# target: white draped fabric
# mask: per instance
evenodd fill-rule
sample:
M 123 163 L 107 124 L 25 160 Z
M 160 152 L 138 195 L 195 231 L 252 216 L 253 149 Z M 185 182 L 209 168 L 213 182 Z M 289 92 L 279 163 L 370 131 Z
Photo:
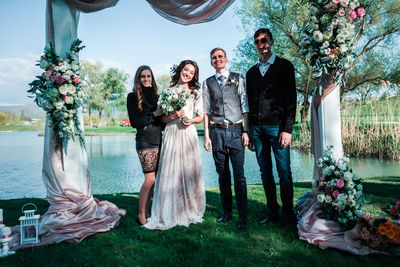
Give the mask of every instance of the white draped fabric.
M 187 25 L 208 22 L 214 20 L 220 16 L 235 0 L 167 0 L 163 1 L 155 0 L 146 0 L 157 13 L 163 17 L 173 22 L 180 24 Z
M 92 196 L 90 190 L 90 176 L 86 151 L 81 148 L 78 138 L 74 141 L 70 140 L 66 150 L 56 145 L 56 140 L 50 120 L 46 120 L 42 176 L 47 192 L 47 199 L 51 205 L 48 210 L 40 219 L 39 233 L 40 237 L 40 245 L 65 241 L 74 242 L 79 242 L 86 237 L 95 233 L 108 231 L 116 226 L 121 218 L 126 212 L 108 201 L 99 201 Z M 77 29 L 79 14 L 67 6 L 63 0 L 48 0 L 47 5 L 46 30 L 46 43 L 51 42 L 55 48 L 56 54 L 63 57 L 77 37 Z M 23 247 L 32 246 L 32 244 L 19 246 L 19 230 L 17 225 L 13 230 L 13 241 L 11 248 L 15 250 Z M 81 127 L 83 127 L 83 119 L 82 112 L 78 111 Z

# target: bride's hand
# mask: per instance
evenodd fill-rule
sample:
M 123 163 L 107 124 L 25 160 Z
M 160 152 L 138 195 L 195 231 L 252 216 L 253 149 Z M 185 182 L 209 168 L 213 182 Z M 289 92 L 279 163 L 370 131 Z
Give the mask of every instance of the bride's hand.
M 179 118 L 181 118 L 185 117 L 185 112 L 182 108 L 181 110 L 177 111 L 177 114 Z
M 191 126 L 189 125 L 193 124 L 193 119 L 188 119 L 187 121 L 186 119 L 186 123 L 184 120 L 181 120 L 181 123 L 186 126 Z

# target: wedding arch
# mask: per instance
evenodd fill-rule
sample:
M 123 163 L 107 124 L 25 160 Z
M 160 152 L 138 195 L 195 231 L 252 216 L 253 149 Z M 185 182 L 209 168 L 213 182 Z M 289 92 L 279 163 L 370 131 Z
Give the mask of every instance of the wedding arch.
M 50 204 L 49 210 L 42 216 L 40 230 L 41 244 L 69 241 L 77 242 L 94 233 L 107 231 L 115 227 L 125 212 L 108 201 L 100 201 L 92 197 L 90 190 L 90 176 L 86 151 L 82 149 L 78 140 L 70 140 L 66 149 L 56 146 L 56 140 L 51 121 L 47 118 L 45 129 L 43 161 L 43 179 L 47 192 L 47 198 Z M 57 55 L 62 56 L 70 49 L 71 45 L 77 38 L 77 33 L 80 12 L 90 13 L 115 6 L 119 0 L 47 0 L 46 7 L 46 44 L 51 43 Z M 313 134 L 312 141 L 314 156 L 315 160 L 322 156 L 326 147 L 333 145 L 335 157 L 340 158 L 343 153 L 341 139 L 340 112 L 340 99 L 339 86 L 335 86 L 333 90 L 325 91 L 320 98 L 314 101 L 312 129 Z M 146 0 L 159 15 L 173 22 L 185 25 L 208 22 L 218 18 L 235 0 L 167 0 L 163 1 L 151 0 Z M 321 169 L 315 164 L 314 171 L 314 179 L 321 177 Z M 80 124 L 83 125 L 82 111 L 78 111 Z M 14 244 L 14 249 L 20 248 L 19 244 Z

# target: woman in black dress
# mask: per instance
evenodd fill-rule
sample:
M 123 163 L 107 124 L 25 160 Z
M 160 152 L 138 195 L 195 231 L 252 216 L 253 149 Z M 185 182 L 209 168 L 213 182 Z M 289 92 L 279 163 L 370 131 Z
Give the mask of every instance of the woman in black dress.
M 161 119 L 162 111 L 157 108 L 157 99 L 158 101 L 157 87 L 152 70 L 147 66 L 140 66 L 136 72 L 134 82 L 133 92 L 129 93 L 127 97 L 127 107 L 131 126 L 137 129 L 136 138 L 136 148 L 142 167 L 145 178 L 145 180 L 140 190 L 139 201 L 139 211 L 137 221 L 140 225 L 144 225 L 149 216 L 148 209 L 153 192 L 155 180 L 155 175 L 157 170 L 161 139 L 162 124 Z

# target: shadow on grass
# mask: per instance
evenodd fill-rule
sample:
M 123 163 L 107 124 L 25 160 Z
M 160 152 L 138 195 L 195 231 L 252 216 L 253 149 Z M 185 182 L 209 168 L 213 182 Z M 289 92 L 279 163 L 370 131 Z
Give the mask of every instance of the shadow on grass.
M 62 243 L 20 250 L 15 255 L 0 259 L 0 265 L 11 266 L 22 265 L 66 265 L 70 266 L 81 265 L 95 265 L 110 266 L 117 265 L 150 266 L 159 265 L 174 266 L 179 265 L 202 266 L 272 266 L 297 266 L 326 265 L 357 266 L 395 265 L 398 261 L 394 257 L 382 256 L 359 257 L 331 249 L 323 250 L 298 239 L 297 231 L 288 231 L 279 224 L 260 225 L 256 222 L 265 216 L 266 209 L 264 192 L 262 186 L 248 186 L 248 207 L 249 215 L 247 232 L 237 232 L 234 227 L 239 215 L 234 211 L 234 221 L 224 224 L 216 223 L 216 219 L 221 212 L 220 197 L 218 190 L 212 189 L 207 190 L 207 206 L 203 223 L 183 227 L 179 226 L 167 231 L 151 231 L 138 226 L 135 222 L 138 210 L 138 194 L 127 194 L 95 195 L 102 200 L 107 200 L 127 210 L 127 215 L 123 217 L 118 227 L 110 232 L 90 236 L 78 244 Z M 43 214 L 48 208 L 47 200 L 41 199 L 18 199 L 16 200 L 0 200 L 0 205 L 4 210 L 4 222 L 8 225 L 14 225 L 18 223 L 18 218 L 21 214 L 20 208 L 27 202 L 34 202 L 39 208 L 39 213 Z M 297 195 L 307 192 L 310 187 L 309 183 L 298 183 L 295 184 Z M 232 199 L 236 208 L 235 198 Z

